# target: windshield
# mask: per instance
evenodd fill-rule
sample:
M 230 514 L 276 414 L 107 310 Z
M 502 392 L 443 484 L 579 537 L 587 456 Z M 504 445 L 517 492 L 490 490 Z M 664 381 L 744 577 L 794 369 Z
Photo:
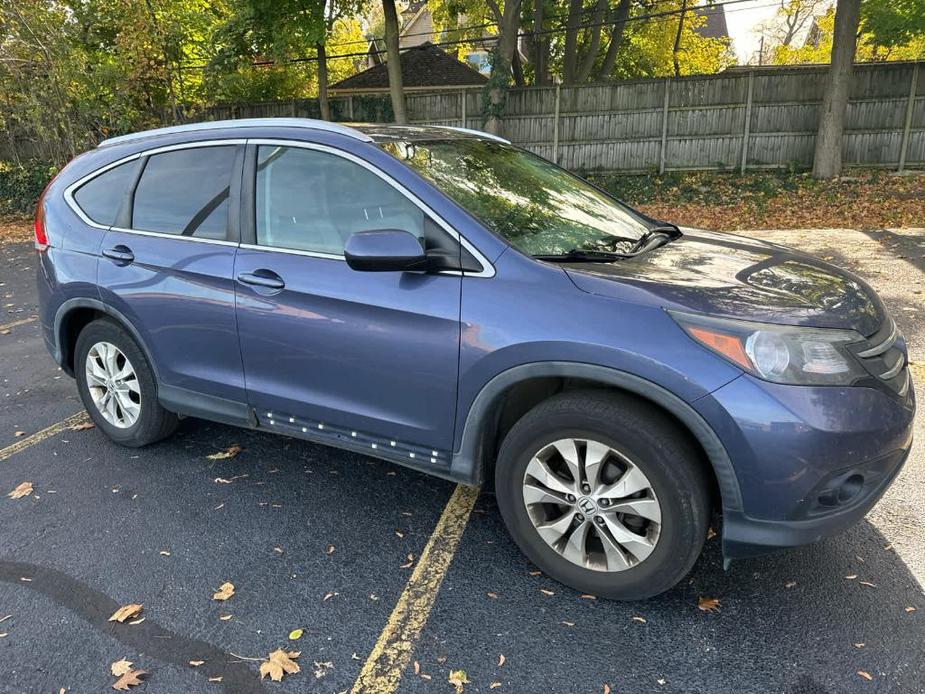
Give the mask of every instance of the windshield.
M 558 255 L 581 250 L 624 252 L 630 250 L 649 228 L 641 217 L 628 208 L 567 171 L 535 155 L 512 146 L 488 140 L 459 139 L 455 140 L 390 142 L 381 143 L 384 149 L 405 163 L 493 231 L 524 253 L 531 255 Z

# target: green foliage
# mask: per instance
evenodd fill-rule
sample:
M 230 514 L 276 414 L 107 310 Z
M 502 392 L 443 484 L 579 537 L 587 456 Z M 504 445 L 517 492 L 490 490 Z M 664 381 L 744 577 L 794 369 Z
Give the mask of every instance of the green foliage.
M 36 162 L 29 162 L 22 165 L 0 161 L 0 215 L 29 215 L 33 213 L 38 198 L 44 188 L 57 171 L 57 167 L 48 163 Z

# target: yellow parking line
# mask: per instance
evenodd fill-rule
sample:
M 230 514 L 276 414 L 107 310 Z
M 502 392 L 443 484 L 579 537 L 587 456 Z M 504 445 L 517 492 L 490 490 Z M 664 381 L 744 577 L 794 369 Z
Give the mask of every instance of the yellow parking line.
M 419 560 L 386 625 L 351 690 L 351 694 L 391 694 L 397 690 L 403 672 L 410 660 L 413 648 L 425 625 L 443 579 L 450 565 L 479 493 L 478 489 L 458 484 L 447 504 Z
M 82 411 L 16 442 L 4 448 L 0 449 L 0 461 L 4 461 L 13 455 L 31 446 L 55 435 L 63 431 L 88 421 L 88 416 L 86 412 Z
M 0 332 L 33 322 L 37 319 L 37 316 L 32 316 L 27 318 L 1 325 L 0 326 Z

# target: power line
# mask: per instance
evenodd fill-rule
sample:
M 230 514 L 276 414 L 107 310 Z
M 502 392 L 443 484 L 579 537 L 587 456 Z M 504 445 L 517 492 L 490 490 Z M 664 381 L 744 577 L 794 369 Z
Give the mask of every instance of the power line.
M 697 7 L 687 7 L 683 9 L 676 9 L 628 17 L 620 23 L 648 20 L 664 21 L 669 17 L 694 12 Z M 248 65 L 252 67 L 263 67 L 315 62 L 320 59 L 316 56 L 304 56 L 280 61 L 271 60 L 253 61 Z M 372 54 L 380 55 L 387 51 L 377 49 L 358 52 L 329 55 L 325 55 L 326 61 L 341 58 L 362 57 Z M 516 36 L 518 38 L 557 34 L 569 30 L 565 28 L 555 28 L 538 31 L 518 32 Z M 483 39 L 461 39 L 434 43 L 430 44 L 435 47 L 455 46 L 475 43 Z M 754 2 L 754 0 L 726 0 L 698 7 L 713 8 L 723 7 L 748 2 Z M 589 24 L 584 24 L 580 27 L 585 29 L 613 25 L 615 21 L 610 20 Z M 208 64 L 179 66 L 179 70 L 193 70 L 208 69 Z M 487 26 L 496 26 L 496 24 L 491 24 Z

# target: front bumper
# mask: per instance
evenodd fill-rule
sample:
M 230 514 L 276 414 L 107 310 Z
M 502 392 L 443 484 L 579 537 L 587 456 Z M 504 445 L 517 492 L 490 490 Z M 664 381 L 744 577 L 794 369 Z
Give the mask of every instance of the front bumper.
M 698 410 L 713 426 L 727 450 L 734 467 L 741 494 L 741 506 L 723 506 L 723 547 L 726 558 L 751 556 L 775 549 L 814 542 L 846 529 L 863 518 L 897 476 L 911 449 L 915 401 L 912 389 L 901 397 L 885 388 L 784 386 L 769 383 L 744 375 L 697 402 Z

